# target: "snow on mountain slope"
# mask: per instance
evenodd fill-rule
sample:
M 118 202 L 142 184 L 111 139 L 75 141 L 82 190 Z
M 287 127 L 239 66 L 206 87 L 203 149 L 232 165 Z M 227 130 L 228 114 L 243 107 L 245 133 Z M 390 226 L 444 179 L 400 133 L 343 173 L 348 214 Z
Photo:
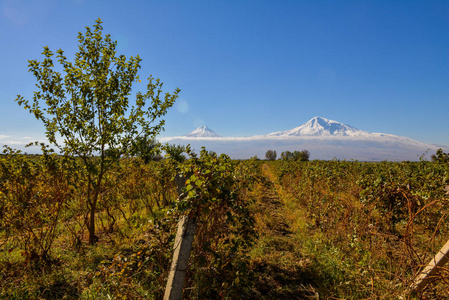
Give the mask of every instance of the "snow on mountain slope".
M 300 126 L 289 130 L 276 132 L 268 134 L 268 136 L 365 136 L 369 135 L 369 133 L 358 129 L 350 125 L 345 124 L 335 121 L 320 117 L 315 117 Z
M 189 137 L 221 137 L 211 129 L 204 125 L 199 127 L 195 130 L 184 136 Z
M 247 159 L 256 155 L 260 158 L 264 158 L 267 150 L 276 150 L 279 156 L 283 151 L 308 150 L 310 153 L 310 159 L 329 160 L 335 159 L 346 160 L 373 161 L 382 161 L 386 160 L 391 161 L 417 161 L 424 155 L 424 159 L 430 159 L 430 155 L 435 153 L 438 148 L 434 146 L 417 142 L 411 143 L 406 139 L 398 139 L 389 137 L 381 138 L 362 138 L 343 136 L 326 136 L 322 137 L 312 136 L 305 136 L 301 137 L 295 136 L 280 137 L 276 136 L 260 136 L 256 137 L 237 137 L 199 138 L 175 137 L 168 142 L 185 145 L 189 144 L 195 151 L 199 152 L 203 146 L 208 150 L 212 150 L 219 154 L 224 153 L 235 159 Z
M 371 133 L 360 130 L 352 126 L 323 118 L 315 117 L 302 125 L 290 130 L 275 132 L 265 135 L 246 137 L 221 137 L 204 125 L 187 135 L 179 137 L 166 137 L 160 141 L 186 145 L 190 144 L 197 152 L 203 146 L 218 153 L 225 153 L 235 159 L 246 159 L 256 155 L 262 158 L 269 149 L 276 150 L 279 155 L 282 151 L 307 150 L 311 153 L 311 159 L 338 159 L 368 161 L 402 161 L 407 160 L 416 161 L 423 157 L 429 160 L 431 154 L 435 153 L 438 148 L 448 148 L 423 143 L 406 137 L 383 133 Z

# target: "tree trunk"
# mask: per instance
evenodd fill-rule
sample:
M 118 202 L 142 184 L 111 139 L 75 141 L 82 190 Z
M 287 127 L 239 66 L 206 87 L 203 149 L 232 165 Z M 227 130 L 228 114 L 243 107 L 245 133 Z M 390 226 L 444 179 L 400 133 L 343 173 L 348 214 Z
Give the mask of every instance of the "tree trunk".
M 96 188 L 98 189 L 94 192 L 94 196 L 91 203 L 90 207 L 90 211 L 89 230 L 89 245 L 93 245 L 98 241 L 98 237 L 95 234 L 95 222 L 96 206 L 97 204 L 99 191 L 97 190 L 100 188 Z
M 95 216 L 96 202 L 95 199 L 91 206 L 90 215 L 89 226 L 88 231 L 89 229 L 89 245 L 94 245 L 96 242 L 97 238 L 95 235 Z
M 100 191 L 102 179 L 104 174 L 104 170 L 103 161 L 101 164 L 101 168 L 97 183 L 94 187 L 94 196 L 91 203 L 90 209 L 91 209 L 90 213 L 89 232 L 89 245 L 93 245 L 98 241 L 98 237 L 96 236 L 95 235 L 95 220 L 96 206 L 97 204 Z

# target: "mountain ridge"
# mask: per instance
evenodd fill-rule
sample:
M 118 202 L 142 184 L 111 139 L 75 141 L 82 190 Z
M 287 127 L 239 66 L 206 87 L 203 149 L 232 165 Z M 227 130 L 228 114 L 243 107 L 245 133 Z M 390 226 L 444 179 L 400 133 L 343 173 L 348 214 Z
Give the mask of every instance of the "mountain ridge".
M 289 130 L 274 132 L 267 135 L 270 136 L 366 136 L 370 133 L 358 129 L 353 126 L 345 124 L 332 120 L 320 117 L 315 117 L 307 122 L 299 126 Z
M 258 135 L 246 137 L 222 137 L 206 126 L 201 126 L 187 135 L 182 136 L 161 138 L 161 141 L 189 145 L 199 151 L 203 146 L 218 153 L 225 153 L 234 159 L 247 159 L 254 156 L 263 157 L 268 149 L 276 150 L 279 154 L 283 151 L 308 150 L 311 154 L 311 159 L 337 159 L 367 161 L 416 161 L 422 159 L 430 159 L 430 155 L 440 148 L 447 149 L 447 146 L 441 147 L 420 142 L 411 138 L 385 133 L 371 133 L 358 129 L 353 126 L 320 117 L 315 117 L 305 123 L 289 130 L 275 132 L 264 135 Z

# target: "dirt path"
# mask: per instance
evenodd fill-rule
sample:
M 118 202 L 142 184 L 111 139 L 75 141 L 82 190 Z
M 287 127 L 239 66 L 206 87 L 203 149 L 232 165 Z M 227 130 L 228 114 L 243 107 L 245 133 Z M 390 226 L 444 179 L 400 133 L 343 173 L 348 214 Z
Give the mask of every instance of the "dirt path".
M 272 235 L 279 235 L 284 236 L 288 235 L 292 233 L 290 226 L 287 221 L 286 214 L 286 208 L 278 193 L 276 189 L 275 180 L 275 176 L 267 163 L 262 166 L 262 173 L 267 180 L 262 190 L 262 197 L 260 205 L 264 213 L 269 214 L 267 217 L 267 221 L 270 221 L 267 224 Z
M 257 230 L 259 234 L 258 242 L 253 251 L 253 269 L 256 279 L 257 297 L 263 299 L 317 299 L 317 294 L 309 283 L 310 275 L 307 270 L 308 260 L 302 256 L 296 238 L 296 233 L 294 232 L 292 216 L 286 204 L 287 199 L 279 192 L 279 188 L 276 183 L 276 177 L 273 173 L 269 163 L 262 164 L 262 173 L 266 180 L 260 191 L 255 214 Z

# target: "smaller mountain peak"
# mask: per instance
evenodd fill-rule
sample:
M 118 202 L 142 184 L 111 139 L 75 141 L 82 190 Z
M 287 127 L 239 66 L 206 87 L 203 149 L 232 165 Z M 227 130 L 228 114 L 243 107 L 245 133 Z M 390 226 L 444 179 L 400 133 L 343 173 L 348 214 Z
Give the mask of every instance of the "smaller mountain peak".
M 211 129 L 204 125 L 202 125 L 195 130 L 184 136 L 189 137 L 220 137 L 220 135 L 219 135 Z

